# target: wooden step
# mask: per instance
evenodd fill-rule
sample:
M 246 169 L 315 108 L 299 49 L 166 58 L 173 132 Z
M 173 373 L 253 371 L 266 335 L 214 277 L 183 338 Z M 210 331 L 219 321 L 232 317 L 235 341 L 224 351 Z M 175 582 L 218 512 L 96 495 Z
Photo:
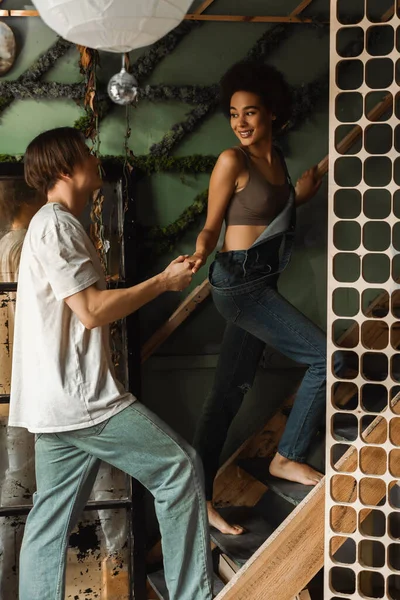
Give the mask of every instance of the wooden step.
M 263 483 L 268 487 L 269 491 L 272 491 L 294 506 L 299 505 L 313 488 L 313 486 L 307 486 L 300 484 L 283 480 L 272 476 L 269 474 L 268 469 L 270 462 L 269 458 L 260 458 L 255 458 L 245 459 L 238 461 L 239 466 L 244 470 Z
M 311 490 L 313 486 L 307 486 L 287 481 L 274 477 L 269 474 L 269 466 L 271 461 L 271 457 L 255 456 L 257 457 L 238 459 L 237 463 L 239 467 L 264 484 L 267 488 L 288 502 L 295 506 L 304 500 L 306 496 Z M 318 471 L 324 473 L 325 471 L 325 438 L 322 433 L 318 433 L 310 447 L 306 462 Z
M 293 600 L 323 566 L 324 558 L 325 490 L 325 477 L 293 511 L 281 525 L 265 542 L 224 588 L 216 600 L 265 600 L 265 589 L 271 598 L 282 600 Z M 378 415 L 364 432 L 363 436 L 367 443 L 371 444 L 371 452 L 368 457 L 368 464 L 364 464 L 367 471 L 376 459 L 374 452 L 375 444 L 382 444 L 386 439 L 387 433 L 386 420 Z M 371 482 L 365 493 L 368 497 L 365 502 L 370 507 L 377 506 L 381 503 L 385 493 L 378 478 L 371 478 Z M 338 472 L 351 472 L 356 467 L 358 459 L 357 450 L 351 447 L 335 465 Z M 340 529 L 340 524 L 344 521 L 349 524 L 353 516 L 346 506 L 341 506 L 332 517 L 332 527 Z M 344 479 L 338 479 L 335 485 L 335 495 L 340 494 L 344 502 L 350 502 L 354 490 L 346 487 Z M 333 549 L 333 553 L 340 548 L 346 537 L 337 535 Z M 400 424 L 394 421 L 392 435 L 400 435 Z M 372 507 L 362 512 L 361 519 L 367 519 Z M 392 410 L 399 402 L 400 394 L 391 401 Z
M 260 547 L 272 533 L 273 529 L 269 524 L 258 512 L 256 508 L 243 506 L 239 507 L 216 508 L 224 519 L 230 523 L 239 524 L 245 528 L 245 533 L 239 536 L 225 535 L 213 528 L 210 531 L 212 540 L 220 549 L 225 554 L 239 566 L 243 565 Z
M 258 512 L 271 526 L 273 530 L 277 529 L 281 524 L 289 515 L 294 509 L 293 503 L 289 502 L 285 499 L 275 493 L 271 490 L 267 490 L 256 506 Z

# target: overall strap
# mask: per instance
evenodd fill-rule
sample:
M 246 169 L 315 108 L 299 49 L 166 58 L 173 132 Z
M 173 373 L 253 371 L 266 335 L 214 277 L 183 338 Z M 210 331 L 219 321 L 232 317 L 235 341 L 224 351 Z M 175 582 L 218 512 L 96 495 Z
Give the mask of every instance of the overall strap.
M 281 160 L 287 180 L 291 187 L 293 187 L 293 186 L 290 175 L 288 171 L 285 159 L 281 149 L 278 146 L 274 145 L 274 148 L 279 156 Z

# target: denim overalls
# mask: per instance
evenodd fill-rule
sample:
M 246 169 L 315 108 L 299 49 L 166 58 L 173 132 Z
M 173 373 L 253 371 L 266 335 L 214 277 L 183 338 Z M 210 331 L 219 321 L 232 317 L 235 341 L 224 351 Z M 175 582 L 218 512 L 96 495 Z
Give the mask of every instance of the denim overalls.
M 296 399 L 277 451 L 286 458 L 305 463 L 310 440 L 324 420 L 326 385 L 326 338 L 324 332 L 308 319 L 276 291 L 279 276 L 290 260 L 295 230 L 295 194 L 287 169 L 286 174 L 291 190 L 287 205 L 265 230 L 248 250 L 244 250 L 218 253 L 210 268 L 209 277 L 215 306 L 227 323 L 212 390 L 205 404 L 195 437 L 194 444 L 203 461 L 205 473 L 207 500 L 212 498 L 213 480 L 219 467 L 219 458 L 231 423 L 240 408 L 244 395 L 252 386 L 261 356 L 266 344 L 298 362 L 307 365 L 308 369 L 297 392 Z M 264 397 L 268 403 L 268 390 Z

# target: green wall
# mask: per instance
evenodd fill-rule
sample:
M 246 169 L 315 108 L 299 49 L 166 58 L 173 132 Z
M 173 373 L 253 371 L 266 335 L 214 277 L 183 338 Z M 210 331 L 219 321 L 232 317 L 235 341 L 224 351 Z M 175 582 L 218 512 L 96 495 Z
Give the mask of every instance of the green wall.
M 156 357 L 149 360 L 143 371 L 143 399 L 186 437 L 191 438 L 202 402 L 211 385 L 224 325 L 211 302 L 206 302 L 159 350 Z M 258 23 L 204 23 L 183 39 L 174 52 L 160 63 L 145 84 L 214 84 L 232 63 L 243 57 L 270 25 Z M 295 251 L 291 264 L 281 278 L 280 289 L 285 296 L 319 326 L 325 329 L 326 315 L 326 238 L 327 186 L 325 181 L 317 196 L 298 211 L 298 231 Z M 47 128 L 72 124 L 84 111 L 72 101 L 28 101 L 16 101 L 0 117 L 0 153 L 21 154 L 32 137 Z M 136 191 L 140 222 L 145 225 L 166 225 L 175 219 L 208 184 L 208 176 L 185 176 L 183 182 L 178 175 L 159 174 L 141 181 Z M 289 38 L 270 55 L 270 62 L 283 71 L 291 85 L 308 84 L 327 72 L 329 64 L 329 40 L 327 31 L 292 24 L 293 31 Z M 262 370 L 254 389 L 249 395 L 241 422 L 232 433 L 230 447 L 234 446 L 254 428 L 299 377 L 302 371 L 285 359 L 275 357 L 270 371 Z M 328 150 L 328 109 L 326 98 L 320 102 L 311 118 L 292 134 L 285 144 L 287 162 L 293 179 L 325 156 Z M 134 153 L 146 153 L 175 122 L 183 120 L 190 107 L 178 102 L 152 103 L 143 100 L 131 113 L 132 133 L 129 144 Z M 15 30 L 19 44 L 19 56 L 14 68 L 5 79 L 16 79 L 57 37 L 40 20 L 15 18 L 6 21 Z M 216 155 L 236 142 L 227 122 L 219 113 L 205 119 L 192 136 L 186 138 L 173 152 L 180 157 L 195 153 Z M 216 0 L 208 12 L 216 14 L 287 14 L 297 6 L 299 0 L 269 1 L 267 8 L 263 0 Z M 121 154 L 124 150 L 125 110 L 116 106 L 101 124 L 101 151 L 105 154 Z M 186 294 L 169 294 L 142 310 L 142 340 L 146 339 L 169 316 Z M 80 81 L 77 50 L 73 49 L 46 75 L 46 80 L 71 83 Z M 154 264 L 153 271 L 160 269 L 177 254 L 193 251 L 197 232 L 203 223 L 201 219 L 196 227 L 190 231 L 169 256 L 164 256 Z M 118 55 L 102 54 L 99 76 L 105 83 L 119 68 L 120 60 Z M 315 0 L 307 13 L 327 20 L 329 14 L 329 0 Z M 18 1 L 6 0 L 4 8 L 18 8 Z M 206 277 L 206 268 L 195 279 L 192 288 Z M 131 53 L 131 63 L 144 51 L 139 50 Z

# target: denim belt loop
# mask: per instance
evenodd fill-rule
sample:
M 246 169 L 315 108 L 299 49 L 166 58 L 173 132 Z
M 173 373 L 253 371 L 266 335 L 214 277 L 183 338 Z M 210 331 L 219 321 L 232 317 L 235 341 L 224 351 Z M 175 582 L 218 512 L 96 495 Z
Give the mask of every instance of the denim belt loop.
M 243 276 L 246 277 L 246 263 L 248 259 L 248 250 L 245 250 L 245 258 L 243 264 Z

